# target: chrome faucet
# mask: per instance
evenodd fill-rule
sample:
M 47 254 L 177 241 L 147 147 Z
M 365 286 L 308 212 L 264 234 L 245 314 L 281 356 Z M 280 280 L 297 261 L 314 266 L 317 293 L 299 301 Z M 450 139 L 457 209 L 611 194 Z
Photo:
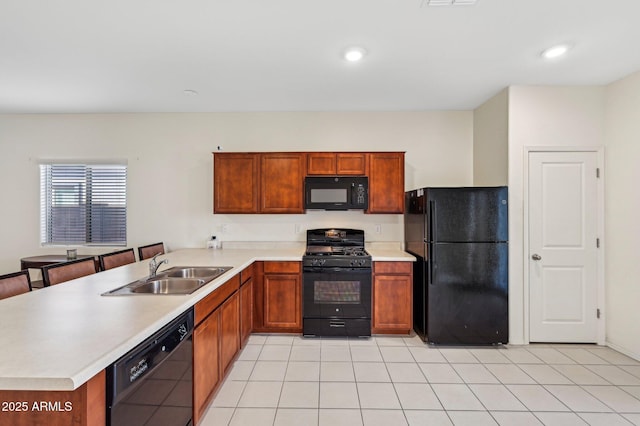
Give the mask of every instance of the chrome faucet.
M 169 263 L 168 259 L 164 259 L 159 262 L 156 259 L 161 253 L 154 255 L 149 264 L 149 271 L 150 277 L 155 277 L 158 269 L 162 264 L 167 264 Z

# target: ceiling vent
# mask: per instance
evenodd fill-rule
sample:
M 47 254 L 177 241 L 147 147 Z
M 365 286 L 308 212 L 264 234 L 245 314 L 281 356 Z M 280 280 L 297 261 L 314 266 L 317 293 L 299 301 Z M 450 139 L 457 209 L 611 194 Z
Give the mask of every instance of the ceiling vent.
M 476 0 L 423 0 L 422 5 L 433 6 L 454 6 L 473 5 L 478 1 Z

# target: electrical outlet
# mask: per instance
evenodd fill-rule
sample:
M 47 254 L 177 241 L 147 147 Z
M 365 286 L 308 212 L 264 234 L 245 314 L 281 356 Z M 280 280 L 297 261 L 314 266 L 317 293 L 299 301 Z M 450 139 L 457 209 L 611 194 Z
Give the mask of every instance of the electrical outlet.
M 294 227 L 294 232 L 295 234 L 299 234 L 301 231 L 301 225 L 299 224 L 295 224 Z
M 380 224 L 376 224 L 375 227 L 375 232 L 376 234 L 380 234 L 382 231 L 382 225 Z
M 220 232 L 223 233 L 223 234 L 228 232 L 228 224 L 223 224 L 221 225 L 220 226 Z

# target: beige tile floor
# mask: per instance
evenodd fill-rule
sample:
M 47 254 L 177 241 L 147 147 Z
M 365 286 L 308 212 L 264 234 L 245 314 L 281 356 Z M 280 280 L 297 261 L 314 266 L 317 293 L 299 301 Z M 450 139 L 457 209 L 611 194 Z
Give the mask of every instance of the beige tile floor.
M 203 426 L 232 425 L 258 426 L 263 425 L 375 426 L 416 425 L 550 425 L 636 425 L 640 426 L 640 363 L 609 348 L 592 345 L 539 345 L 492 347 L 431 347 L 416 337 L 373 337 L 369 339 L 310 339 L 288 335 L 252 335 L 201 422 Z

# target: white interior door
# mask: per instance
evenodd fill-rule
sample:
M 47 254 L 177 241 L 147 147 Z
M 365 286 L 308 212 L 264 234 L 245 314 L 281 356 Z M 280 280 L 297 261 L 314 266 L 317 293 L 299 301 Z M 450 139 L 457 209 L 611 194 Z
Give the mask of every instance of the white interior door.
M 529 152 L 529 247 L 528 258 L 529 264 L 530 342 L 597 342 L 597 298 L 598 292 L 597 231 L 598 215 L 597 186 L 597 152 Z

